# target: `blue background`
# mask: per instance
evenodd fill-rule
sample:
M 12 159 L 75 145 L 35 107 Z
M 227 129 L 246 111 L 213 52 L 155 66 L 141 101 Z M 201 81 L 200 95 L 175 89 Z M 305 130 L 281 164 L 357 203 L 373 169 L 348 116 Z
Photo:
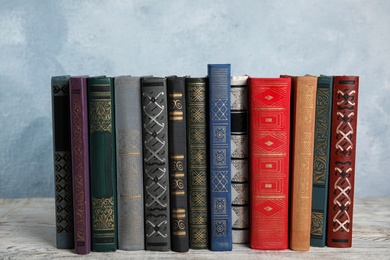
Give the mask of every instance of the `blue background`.
M 288 0 L 238 1 L 161 1 L 157 0 L 123 1 L 49 1 L 45 0 L 15 1 L 0 0 L 0 197 L 39 197 L 54 196 L 54 179 L 52 159 L 52 131 L 50 77 L 54 75 L 100 75 L 115 76 L 124 74 L 139 75 L 152 74 L 156 76 L 179 75 L 204 76 L 207 72 L 207 63 L 232 63 L 232 75 L 248 74 L 255 77 L 277 77 L 281 74 L 302 75 L 306 74 L 349 75 L 360 75 L 359 110 L 355 196 L 389 195 L 390 127 L 389 115 L 390 89 L 390 1 L 368 0 L 292 1 Z

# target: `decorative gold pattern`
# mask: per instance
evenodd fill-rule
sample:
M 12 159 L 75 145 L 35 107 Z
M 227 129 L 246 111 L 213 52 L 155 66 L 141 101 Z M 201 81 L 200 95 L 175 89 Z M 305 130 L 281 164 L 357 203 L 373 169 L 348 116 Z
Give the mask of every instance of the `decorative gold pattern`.
M 323 228 L 325 224 L 324 221 L 324 214 L 321 212 L 316 212 L 312 211 L 311 218 L 311 235 L 316 236 L 322 236 L 323 234 Z
M 97 100 L 93 98 L 90 102 L 89 110 L 90 132 L 91 134 L 95 132 L 107 132 L 111 133 L 112 131 L 112 125 L 111 120 L 112 116 L 111 107 L 111 101 L 110 99 L 106 99 L 102 100 L 102 99 Z
M 92 226 L 94 230 L 114 230 L 115 225 L 114 216 L 114 199 L 113 197 L 105 198 L 98 198 L 92 197 L 91 201 L 92 205 Z

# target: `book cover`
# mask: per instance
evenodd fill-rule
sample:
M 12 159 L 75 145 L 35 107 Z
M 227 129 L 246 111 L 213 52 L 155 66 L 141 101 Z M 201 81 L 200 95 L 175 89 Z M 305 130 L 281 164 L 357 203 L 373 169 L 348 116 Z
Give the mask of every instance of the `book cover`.
M 73 211 L 72 169 L 71 152 L 70 125 L 70 112 L 69 89 L 69 80 L 70 76 L 66 75 L 67 76 L 52 76 L 51 81 L 52 111 L 53 150 L 53 154 L 55 186 L 56 225 L 56 247 L 60 249 L 69 249 L 74 248 L 74 234 Z
M 314 150 L 314 130 L 315 116 L 316 100 L 317 80 L 317 76 L 299 76 L 297 77 L 292 77 L 292 98 L 291 111 L 292 115 L 291 130 L 291 175 L 290 179 L 291 183 L 290 216 L 290 249 L 297 251 L 306 251 L 310 250 L 311 209 L 312 197 L 313 164 Z
M 329 174 L 329 193 L 327 231 L 327 246 L 334 247 L 352 247 L 352 242 L 353 207 L 354 203 L 354 189 L 356 145 L 358 101 L 359 76 L 334 76 L 332 112 L 331 142 Z
M 209 242 L 209 185 L 208 135 L 208 89 L 208 79 L 204 77 L 198 78 L 186 78 L 186 94 L 187 118 L 188 168 L 188 200 L 189 222 L 189 237 L 190 248 L 195 249 L 207 249 Z
M 250 93 L 249 103 L 250 125 L 249 131 L 250 139 L 250 184 L 251 188 L 250 197 L 251 206 L 250 219 L 250 246 L 255 249 L 270 250 L 280 250 L 288 248 L 289 198 L 290 129 L 291 78 L 253 78 L 249 77 L 248 82 Z
M 330 136 L 331 118 L 331 110 L 333 82 L 333 77 L 325 76 L 318 77 L 316 103 L 315 128 L 313 175 L 312 202 L 311 229 L 310 246 L 324 247 L 326 241 L 327 207 L 329 167 Z
M 187 147 L 186 124 L 186 116 L 185 83 L 186 77 L 181 77 L 171 76 L 167 78 L 168 108 L 168 116 L 169 160 L 170 197 L 171 223 L 171 250 L 178 252 L 187 252 L 189 248 L 188 219 L 187 186 Z
M 209 120 L 210 124 L 209 133 L 210 133 L 209 140 L 210 146 L 209 150 L 210 164 L 210 243 L 210 249 L 213 251 L 232 251 L 232 228 L 231 195 L 231 161 L 230 152 L 231 148 L 230 139 L 231 134 L 230 117 L 230 64 L 208 64 L 209 90 L 209 106 L 210 116 Z
M 123 76 L 119 76 L 114 79 L 115 109 L 116 151 L 117 165 L 117 181 L 118 215 L 118 249 L 123 250 L 145 250 L 144 214 L 143 171 L 142 152 L 142 122 L 140 77 Z
M 232 243 L 249 243 L 249 193 L 248 150 L 248 109 L 247 76 L 231 76 L 231 83 L 230 103 L 231 111 L 231 167 L 232 215 Z
M 89 145 L 90 167 L 91 221 L 92 247 L 92 251 L 99 251 L 103 252 L 110 251 L 116 251 L 117 247 L 117 217 L 116 174 L 115 134 L 115 120 L 113 78 L 103 76 L 88 78 L 88 102 L 89 124 Z
M 146 250 L 157 251 L 167 251 L 171 249 L 170 222 L 169 170 L 168 133 L 168 119 L 167 96 L 166 79 L 157 77 L 141 77 L 141 103 L 142 107 L 143 137 L 143 156 L 145 207 L 145 236 Z
M 69 82 L 70 94 L 71 135 L 71 144 L 73 184 L 73 198 L 74 220 L 74 229 L 75 251 L 78 254 L 90 254 L 91 249 L 90 194 L 89 169 L 89 156 L 88 127 L 88 110 L 87 87 L 87 76 L 83 76 L 81 77 L 71 77 Z

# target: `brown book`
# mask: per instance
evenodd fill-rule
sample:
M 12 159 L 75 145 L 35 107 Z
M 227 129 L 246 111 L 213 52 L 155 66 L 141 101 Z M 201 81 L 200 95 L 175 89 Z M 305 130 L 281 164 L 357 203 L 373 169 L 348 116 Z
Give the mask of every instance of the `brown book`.
M 314 130 L 316 101 L 317 77 L 313 76 L 301 76 L 297 77 L 292 77 L 292 101 L 291 114 L 292 112 L 291 131 L 291 172 L 290 221 L 290 249 L 297 251 L 308 251 L 310 247 L 311 215 L 312 191 L 313 166 L 314 146 Z
M 327 246 L 334 247 L 351 247 L 352 243 L 352 233 L 354 189 L 356 142 L 356 135 L 358 104 L 358 95 L 359 77 L 355 76 L 334 76 L 334 83 L 332 113 L 331 144 L 330 157 L 329 188 L 327 238 Z

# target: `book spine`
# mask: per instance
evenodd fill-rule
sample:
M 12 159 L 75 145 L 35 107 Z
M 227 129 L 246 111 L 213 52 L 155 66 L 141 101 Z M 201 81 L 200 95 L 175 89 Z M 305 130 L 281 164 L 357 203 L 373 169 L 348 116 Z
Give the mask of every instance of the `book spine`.
M 327 246 L 334 247 L 352 247 L 352 242 L 353 207 L 354 203 L 354 190 L 356 143 L 358 104 L 359 76 L 335 76 L 334 81 L 332 115 L 331 140 L 329 186 L 328 218 L 327 225 Z
M 177 77 L 173 76 L 167 78 L 168 108 L 169 115 L 168 120 L 169 156 L 170 201 L 171 219 L 171 250 L 178 252 L 187 252 L 189 249 L 188 222 L 187 189 L 187 161 L 186 116 L 185 89 L 185 77 Z
M 214 251 L 232 251 L 232 227 L 231 204 L 231 177 L 230 138 L 231 134 L 230 123 L 230 64 L 208 64 L 209 85 L 210 121 L 210 142 L 210 208 L 210 238 L 210 249 Z
M 143 172 L 142 151 L 142 125 L 140 77 L 122 76 L 115 78 L 114 86 L 115 100 L 115 116 L 116 144 L 117 174 L 118 222 L 118 248 L 121 250 L 141 250 L 145 249 L 144 215 Z
M 171 249 L 170 225 L 169 184 L 168 142 L 168 121 L 167 116 L 168 114 L 166 92 L 166 78 L 144 77 L 141 80 L 141 89 L 142 95 L 141 99 L 142 111 L 143 133 L 144 192 L 145 196 L 145 234 L 146 250 L 157 251 L 166 251 Z
M 69 249 L 74 248 L 73 198 L 72 193 L 72 172 L 71 151 L 70 128 L 69 80 L 70 76 L 53 76 L 51 80 L 52 110 L 53 148 L 54 176 L 55 180 L 55 195 L 56 217 L 56 247 L 60 249 Z
M 71 123 L 72 164 L 73 182 L 74 228 L 75 252 L 78 254 L 87 254 L 91 251 L 90 206 L 90 190 L 89 175 L 88 120 L 87 81 L 87 77 L 71 77 L 69 85 L 70 89 L 70 101 Z
M 250 183 L 251 187 L 250 198 L 251 205 L 250 244 L 251 248 L 266 250 L 280 250 L 288 248 L 289 184 L 290 142 L 290 112 L 291 78 L 249 78 L 250 99 L 249 103 L 250 111 L 250 127 L 249 131 L 250 139 Z
M 318 78 L 316 102 L 315 131 L 313 173 L 312 203 L 311 224 L 310 246 L 324 247 L 326 240 L 327 207 L 328 188 L 329 166 L 330 138 L 332 93 L 333 77 L 321 76 Z
M 292 82 L 293 102 L 292 106 L 293 108 L 292 149 L 291 206 L 290 248 L 296 251 L 308 251 L 310 247 L 311 212 L 312 194 L 313 165 L 314 147 L 314 133 L 315 111 L 316 99 L 317 77 L 311 76 L 305 76 L 303 77 L 293 77 Z
M 188 162 L 188 199 L 190 243 L 190 248 L 195 249 L 207 249 L 209 242 L 209 209 L 209 197 L 208 144 L 208 105 L 207 107 L 208 93 L 207 78 L 186 78 L 186 85 L 187 124 Z
M 90 164 L 91 208 L 91 217 L 92 251 L 99 251 L 103 252 L 110 251 L 116 251 L 117 247 L 117 211 L 116 188 L 116 166 L 114 116 L 114 100 L 113 79 L 106 77 L 88 78 L 88 99 L 89 121 L 89 146 Z
M 248 160 L 248 111 L 247 76 L 232 76 L 231 79 L 230 105 L 231 111 L 231 182 L 232 200 L 232 243 L 248 243 L 249 239 L 249 183 Z

